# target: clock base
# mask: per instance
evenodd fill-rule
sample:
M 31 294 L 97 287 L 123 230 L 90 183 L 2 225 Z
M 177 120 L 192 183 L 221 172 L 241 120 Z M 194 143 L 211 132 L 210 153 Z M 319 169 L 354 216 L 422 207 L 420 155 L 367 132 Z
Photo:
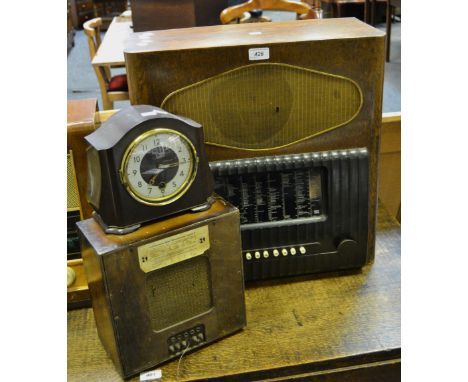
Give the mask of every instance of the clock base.
M 132 225 L 121 227 L 109 225 L 106 224 L 101 217 L 96 211 L 93 211 L 92 216 L 97 223 L 99 224 L 106 234 L 124 235 L 135 231 L 141 227 L 140 223 Z M 210 209 L 216 200 L 217 199 L 213 196 L 208 197 L 206 202 L 200 205 L 193 207 L 188 211 L 195 212 L 201 212 Z
M 206 203 L 196 206 L 190 209 L 191 212 L 199 212 L 207 210 L 211 208 L 216 199 L 214 196 L 209 196 L 206 202 Z M 219 197 L 218 198 L 219 200 Z
M 124 227 L 110 226 L 105 223 L 104 222 L 100 216 L 95 210 L 92 214 L 92 216 L 101 227 L 104 231 L 107 234 L 111 234 L 124 235 L 132 232 L 137 230 L 137 229 L 141 227 L 141 224 L 136 224 Z

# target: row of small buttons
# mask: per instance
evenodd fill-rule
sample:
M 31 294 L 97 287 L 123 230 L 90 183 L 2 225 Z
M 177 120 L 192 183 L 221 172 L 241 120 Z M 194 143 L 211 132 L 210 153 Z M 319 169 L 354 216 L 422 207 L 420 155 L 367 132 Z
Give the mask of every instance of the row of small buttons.
M 254 251 L 253 256 L 251 252 L 247 252 L 245 255 L 246 260 L 259 259 L 263 256 L 262 255 L 263 254 L 264 259 L 269 258 L 270 254 L 268 250 L 264 250 L 262 254 L 259 252 L 261 251 Z M 285 248 L 281 249 L 281 254 L 284 256 L 288 256 L 288 254 L 292 255 L 296 255 L 297 254 L 297 250 L 293 247 L 292 246 L 289 250 Z M 278 257 L 280 255 L 280 251 L 277 249 L 273 249 L 272 253 L 274 257 Z M 299 248 L 299 253 L 302 254 L 306 254 L 306 248 L 302 246 L 300 247 Z

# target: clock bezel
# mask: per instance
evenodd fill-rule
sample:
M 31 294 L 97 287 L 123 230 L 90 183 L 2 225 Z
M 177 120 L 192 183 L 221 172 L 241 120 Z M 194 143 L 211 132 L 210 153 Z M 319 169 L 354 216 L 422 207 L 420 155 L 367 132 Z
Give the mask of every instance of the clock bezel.
M 119 171 L 120 179 L 122 184 L 131 197 L 143 204 L 151 206 L 158 206 L 167 205 L 179 199 L 188 191 L 196 176 L 198 167 L 199 159 L 197 151 L 194 145 L 188 137 L 176 130 L 168 128 L 154 128 L 144 132 L 135 138 L 127 147 L 123 155 Z M 137 194 L 133 191 L 129 181 L 126 169 L 129 161 L 130 155 L 134 148 L 141 142 L 150 136 L 160 134 L 163 133 L 169 133 L 177 135 L 186 143 L 192 156 L 193 160 L 190 167 L 191 175 L 187 177 L 177 192 L 165 197 L 153 198 L 145 198 Z

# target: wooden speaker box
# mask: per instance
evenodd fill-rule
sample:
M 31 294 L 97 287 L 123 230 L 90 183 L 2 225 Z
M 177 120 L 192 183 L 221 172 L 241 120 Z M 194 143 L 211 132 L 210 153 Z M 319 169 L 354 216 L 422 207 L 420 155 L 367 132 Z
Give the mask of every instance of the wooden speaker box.
M 95 219 L 88 219 L 78 223 L 82 239 L 82 252 L 99 336 L 106 350 L 123 376 L 127 377 L 172 358 L 179 357 L 186 352 L 230 334 L 244 327 L 246 323 L 238 210 L 219 197 L 207 211 L 183 214 L 146 225 L 138 230 L 125 235 L 106 235 Z
M 166 29 L 193 27 L 194 26 L 203 26 L 220 24 L 220 13 L 229 6 L 228 0 L 132 0 L 131 4 L 133 27 L 135 32 L 139 32 Z
M 67 264 L 68 268 L 67 273 L 68 280 L 67 293 L 68 308 L 86 306 L 90 304 L 87 284 L 82 261 L 76 224 L 80 220 L 91 216 L 92 208 L 86 201 L 86 145 L 84 137 L 95 130 L 95 116 L 97 109 L 97 99 L 85 99 L 81 100 L 70 100 L 67 104 Z
M 130 99 L 133 104 L 148 104 L 162 107 L 170 112 L 189 117 L 203 125 L 208 159 L 212 161 L 275 155 L 350 149 L 366 149 L 368 153 L 369 192 L 367 261 L 372 261 L 374 254 L 379 143 L 382 114 L 382 98 L 384 74 L 384 33 L 354 18 L 345 18 L 201 27 L 179 30 L 156 31 L 149 34 L 134 33 L 126 45 L 125 53 Z

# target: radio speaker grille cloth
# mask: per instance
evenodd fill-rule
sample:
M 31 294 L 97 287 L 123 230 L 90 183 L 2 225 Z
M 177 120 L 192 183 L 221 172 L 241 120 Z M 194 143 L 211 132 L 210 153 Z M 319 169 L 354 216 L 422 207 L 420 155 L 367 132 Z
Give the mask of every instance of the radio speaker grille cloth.
M 361 108 L 363 100 L 361 90 L 355 82 L 347 78 L 284 64 L 264 63 L 244 66 L 207 79 L 178 90 L 168 95 L 161 105 L 167 111 L 188 117 L 203 125 L 206 143 L 222 146 L 249 149 L 267 149 L 285 146 L 337 128 L 353 120 Z
M 205 312 L 212 308 L 211 289 L 211 284 L 209 268 L 209 262 L 207 256 L 198 256 L 194 258 L 150 273 L 147 278 L 147 294 L 153 329 L 157 331 Z
M 77 183 L 74 167 L 73 157 L 70 151 L 67 155 L 67 211 L 72 211 L 80 209 L 80 201 Z

